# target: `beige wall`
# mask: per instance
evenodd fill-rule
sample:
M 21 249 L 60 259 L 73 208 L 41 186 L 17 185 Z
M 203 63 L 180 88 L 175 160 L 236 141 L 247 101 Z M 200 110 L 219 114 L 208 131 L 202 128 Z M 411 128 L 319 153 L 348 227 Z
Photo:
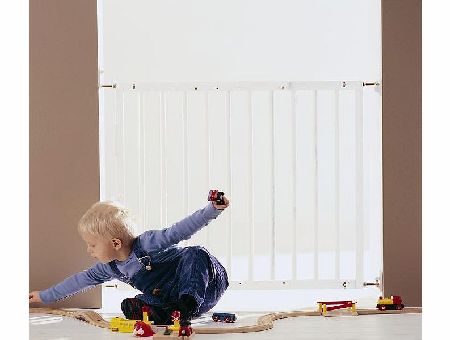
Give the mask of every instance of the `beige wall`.
M 76 232 L 76 224 L 80 216 L 99 196 L 98 125 L 96 1 L 90 0 L 64 1 L 56 0 L 30 0 L 30 289 L 42 289 L 93 263 L 83 251 L 84 247 Z M 386 294 L 402 294 L 407 305 L 421 305 L 421 74 L 421 0 L 382 0 L 383 22 L 383 179 L 384 221 L 384 278 Z M 100 291 L 96 289 L 87 294 L 82 294 L 64 301 L 64 305 L 95 307 L 100 305 Z
M 382 0 L 382 29 L 383 105 L 383 212 L 384 234 L 384 286 L 386 295 L 400 294 L 407 306 L 422 306 L 422 291 L 421 204 L 421 8 L 421 0 Z
M 77 222 L 86 209 L 99 198 L 98 104 L 97 79 L 97 46 L 96 1 L 92 0 L 63 1 L 59 0 L 31 0 L 29 8 L 30 12 L 30 26 L 29 57 L 30 75 L 29 150 L 30 195 L 29 199 L 30 219 L 30 290 L 41 290 L 94 263 L 85 252 L 85 248 L 76 231 Z M 81 294 L 58 304 L 67 306 L 99 307 L 101 302 L 99 287 L 87 294 Z

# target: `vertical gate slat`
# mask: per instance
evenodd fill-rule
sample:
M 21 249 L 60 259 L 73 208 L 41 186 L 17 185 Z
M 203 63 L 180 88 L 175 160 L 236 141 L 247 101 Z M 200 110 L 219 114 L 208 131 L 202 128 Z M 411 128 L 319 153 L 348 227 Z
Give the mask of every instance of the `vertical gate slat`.
M 340 185 L 339 181 L 340 175 L 340 124 L 339 101 L 339 90 L 335 90 L 334 97 L 335 95 L 335 132 L 336 130 L 335 139 L 335 181 L 336 185 L 335 198 L 336 203 L 335 208 L 335 214 L 336 236 L 336 244 L 335 267 L 335 278 L 337 281 L 340 277 L 340 214 L 340 205 L 339 201 L 340 197 Z
M 270 257 L 271 264 L 270 279 L 273 280 L 275 279 L 275 171 L 274 167 L 275 153 L 275 141 L 274 143 L 275 135 L 275 128 L 274 105 L 274 91 L 272 90 L 270 94 L 270 110 L 272 118 L 271 135 L 271 160 L 272 158 L 271 166 L 271 170 L 272 176 L 271 180 L 272 188 L 272 205 L 271 238 L 272 242 L 271 253 L 271 259 Z
M 363 202 L 363 123 L 363 98 L 362 85 L 359 89 L 355 90 L 355 117 L 356 121 L 355 128 L 356 139 L 355 137 L 356 157 L 355 165 L 356 167 L 356 243 L 356 249 L 357 253 L 356 258 L 356 285 L 362 287 L 364 271 L 364 245 Z
M 232 168 L 231 139 L 231 106 L 232 108 L 231 101 L 231 91 L 227 91 L 227 99 L 226 101 L 228 118 L 227 121 L 228 126 L 227 127 L 228 134 L 227 135 L 228 146 L 227 153 L 229 168 L 230 169 Z M 228 237 L 227 240 L 228 247 L 227 248 L 227 272 L 230 273 L 232 272 L 232 230 L 233 232 L 232 223 L 232 208 L 229 213 Z M 229 197 L 233 197 L 232 194 L 232 172 L 228 170 L 228 181 L 229 189 L 228 187 Z
M 318 134 L 317 107 L 318 107 L 317 102 L 318 91 L 314 90 L 314 144 L 314 280 L 318 280 L 319 274 L 319 257 L 318 250 L 319 246 L 318 231 L 318 169 L 318 152 L 317 148 Z
M 250 138 L 249 147 L 250 167 L 248 168 L 250 181 L 249 186 L 249 206 L 250 228 L 250 238 L 249 236 L 250 248 L 249 260 L 248 275 L 249 281 L 253 281 L 254 263 L 254 258 L 255 254 L 254 247 L 254 176 L 253 172 L 254 164 L 253 131 L 253 119 L 252 94 L 251 89 L 248 93 L 248 104 L 249 126 L 249 140 Z
M 297 133 L 296 129 L 297 125 L 296 102 L 296 93 L 295 89 L 291 91 L 292 117 L 292 132 L 293 152 L 292 156 L 293 176 L 293 186 L 294 190 L 293 195 L 294 195 L 293 206 L 293 226 L 292 224 L 293 231 L 292 240 L 293 244 L 292 259 L 292 274 L 291 279 L 296 281 L 297 277 L 297 189 L 297 182 L 296 178 L 297 170 L 296 162 L 297 156 L 297 138 L 296 140 Z

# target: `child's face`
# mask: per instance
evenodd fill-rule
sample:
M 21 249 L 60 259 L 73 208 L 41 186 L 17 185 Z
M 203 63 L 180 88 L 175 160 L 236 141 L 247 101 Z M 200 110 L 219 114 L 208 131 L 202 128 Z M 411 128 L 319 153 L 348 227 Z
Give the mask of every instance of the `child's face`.
M 113 240 L 104 237 L 96 236 L 86 233 L 82 233 L 81 236 L 87 245 L 87 253 L 91 256 L 95 258 L 102 263 L 106 263 L 116 259 L 117 253 L 117 246 L 115 246 Z

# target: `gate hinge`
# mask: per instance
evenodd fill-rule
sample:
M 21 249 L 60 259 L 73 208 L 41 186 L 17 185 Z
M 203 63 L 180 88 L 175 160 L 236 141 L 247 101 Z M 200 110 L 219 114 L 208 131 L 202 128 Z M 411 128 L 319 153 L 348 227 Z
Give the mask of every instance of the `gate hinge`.
M 365 282 L 364 281 L 363 286 L 367 287 L 365 286 L 378 286 L 376 287 L 380 288 L 380 284 L 381 284 L 379 279 L 378 278 L 374 281 L 376 282 Z

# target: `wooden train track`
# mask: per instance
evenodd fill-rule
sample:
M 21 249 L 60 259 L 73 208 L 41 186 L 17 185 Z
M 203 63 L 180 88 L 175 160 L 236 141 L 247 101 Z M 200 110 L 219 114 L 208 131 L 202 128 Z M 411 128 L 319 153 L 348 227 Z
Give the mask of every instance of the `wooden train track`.
M 95 326 L 103 328 L 109 328 L 109 322 L 105 320 L 97 313 L 93 311 L 75 310 L 56 309 L 48 308 L 29 308 L 30 313 L 37 313 L 58 315 L 70 317 L 83 321 Z
M 241 333 L 257 332 L 267 330 L 273 328 L 273 322 L 277 320 L 291 317 L 308 316 L 320 316 L 319 311 L 294 311 L 288 312 L 269 313 L 258 318 L 255 325 L 251 325 L 221 328 L 217 327 L 193 327 L 194 333 L 201 334 Z M 30 308 L 30 313 L 37 313 L 59 315 L 75 318 L 93 325 L 104 328 L 109 328 L 109 322 L 105 320 L 97 313 L 93 311 L 71 310 L 44 308 Z M 380 311 L 376 309 L 357 309 L 357 313 L 360 315 L 387 314 L 422 313 L 422 307 L 406 307 L 402 310 L 392 310 Z
M 257 323 L 252 325 L 222 328 L 208 327 L 202 327 L 194 328 L 194 332 L 198 334 L 208 334 L 231 333 L 243 333 L 263 331 L 273 328 L 273 323 L 274 321 L 291 317 L 308 316 L 321 316 L 320 312 L 316 311 L 294 311 L 290 312 L 282 312 L 266 314 L 258 318 Z M 422 307 L 406 307 L 402 310 L 379 311 L 378 309 L 357 309 L 357 313 L 360 315 L 385 314 L 394 314 L 417 313 L 422 313 Z

